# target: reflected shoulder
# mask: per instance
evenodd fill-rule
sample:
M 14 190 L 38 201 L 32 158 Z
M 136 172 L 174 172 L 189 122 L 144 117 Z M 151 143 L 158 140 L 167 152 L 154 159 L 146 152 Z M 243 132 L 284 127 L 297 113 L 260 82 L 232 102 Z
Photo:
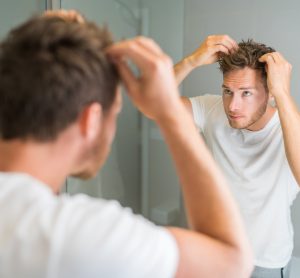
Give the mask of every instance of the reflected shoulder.
M 190 114 L 192 116 L 193 116 L 192 105 L 190 99 L 187 97 L 182 96 L 181 98 L 182 102 Z

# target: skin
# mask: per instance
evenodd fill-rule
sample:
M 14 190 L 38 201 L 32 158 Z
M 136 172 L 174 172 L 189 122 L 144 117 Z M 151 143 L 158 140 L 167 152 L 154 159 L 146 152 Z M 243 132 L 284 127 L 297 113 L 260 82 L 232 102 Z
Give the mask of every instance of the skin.
M 208 36 L 202 44 L 196 50 L 174 66 L 175 77 L 178 85 L 180 84 L 191 71 L 198 67 L 214 63 L 218 60 L 220 53 L 228 54 L 238 48 L 237 44 L 232 38 L 227 35 L 211 35 L 213 36 Z
M 222 88 L 223 90 L 223 95 L 222 95 L 224 110 L 228 119 L 229 124 L 234 128 L 241 129 L 246 129 L 254 131 L 262 129 L 268 122 L 275 112 L 275 108 L 268 104 L 269 100 L 269 94 L 264 85 L 260 72 L 249 68 L 246 68 L 229 72 L 224 76 Z
M 70 22 L 84 23 L 85 21 L 83 16 L 75 10 L 67 10 L 69 11 L 63 10 L 48 10 L 44 12 L 43 16 L 49 17 L 53 17 L 53 16 L 62 18 L 63 19 Z

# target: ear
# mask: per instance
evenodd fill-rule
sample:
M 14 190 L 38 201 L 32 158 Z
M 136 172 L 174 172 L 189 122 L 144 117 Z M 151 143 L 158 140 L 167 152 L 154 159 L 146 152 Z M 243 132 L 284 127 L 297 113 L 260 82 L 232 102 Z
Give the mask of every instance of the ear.
M 99 134 L 101 130 L 102 126 L 103 113 L 102 106 L 98 103 L 93 103 L 85 107 L 80 116 L 79 122 L 81 135 L 87 140 L 89 141 L 93 141 Z

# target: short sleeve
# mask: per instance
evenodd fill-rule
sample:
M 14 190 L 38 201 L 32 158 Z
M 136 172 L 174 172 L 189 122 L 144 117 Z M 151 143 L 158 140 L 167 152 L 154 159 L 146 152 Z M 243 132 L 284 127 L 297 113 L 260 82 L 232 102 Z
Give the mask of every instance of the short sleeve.
M 58 272 L 56 277 L 110 277 L 114 278 L 123 277 L 128 277 L 132 278 L 139 277 L 151 278 L 156 277 L 164 277 L 169 278 L 174 277 L 177 269 L 179 255 L 176 240 L 167 229 L 155 225 L 141 216 L 133 214 L 131 210 L 122 208 L 117 202 L 94 199 L 86 196 L 80 196 L 63 200 L 58 215 L 62 216 L 62 225 L 56 226 L 56 235 L 60 235 L 62 244 L 59 248 L 60 252 L 57 256 L 62 259 L 57 267 Z
M 200 130 L 202 132 L 203 132 L 207 119 L 208 116 L 210 112 L 214 107 L 217 104 L 221 101 L 221 96 L 216 95 L 212 95 L 206 94 L 206 95 L 189 98 L 190 101 L 192 106 L 193 115 L 194 121 L 196 125 Z

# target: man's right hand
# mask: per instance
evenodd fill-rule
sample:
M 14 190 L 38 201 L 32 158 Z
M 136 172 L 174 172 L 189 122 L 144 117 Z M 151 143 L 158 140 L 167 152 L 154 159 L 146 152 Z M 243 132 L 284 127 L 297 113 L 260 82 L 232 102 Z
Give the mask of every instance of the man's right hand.
M 237 44 L 232 38 L 227 35 L 212 35 L 207 37 L 203 43 L 191 54 L 187 57 L 188 60 L 193 67 L 196 67 L 209 64 L 216 63 L 219 58 L 220 53 L 230 54 L 232 52 L 238 48 Z
M 156 121 L 162 121 L 168 118 L 173 117 L 177 110 L 183 107 L 180 100 L 174 74 L 172 69 L 173 65 L 171 60 L 159 47 L 152 39 L 141 37 L 137 37 L 137 38 L 116 43 L 107 50 L 108 55 L 112 58 L 118 68 L 122 80 L 127 90 L 128 94 L 137 108 L 146 116 Z M 138 68 L 140 72 L 139 76 L 135 76 L 128 66 L 127 60 L 131 60 Z
M 84 17 L 78 12 L 75 10 L 46 10 L 42 15 L 46 17 L 59 17 L 67 21 L 71 22 L 84 23 L 85 21 Z
M 182 82 L 191 71 L 200 66 L 215 63 L 220 58 L 220 54 L 224 53 L 225 54 L 230 54 L 238 48 L 238 44 L 231 38 L 227 35 L 212 35 L 207 37 L 203 43 L 194 52 L 187 56 L 174 66 L 174 70 L 178 86 Z

